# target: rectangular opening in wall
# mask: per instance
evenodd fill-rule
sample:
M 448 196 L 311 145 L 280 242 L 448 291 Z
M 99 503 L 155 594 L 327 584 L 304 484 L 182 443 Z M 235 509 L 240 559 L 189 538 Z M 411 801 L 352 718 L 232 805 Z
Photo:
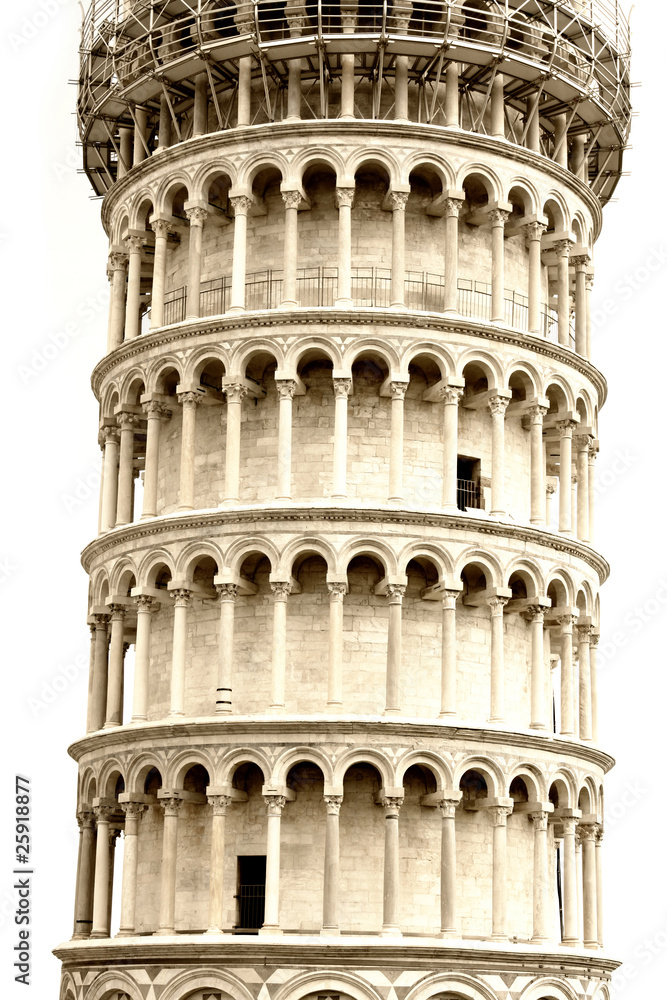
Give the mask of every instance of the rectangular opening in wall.
M 461 510 L 480 507 L 480 480 L 481 464 L 479 459 L 462 456 L 457 456 L 457 507 Z
M 256 933 L 264 922 L 266 871 L 266 855 L 250 855 L 237 857 L 237 921 L 234 929 L 235 933 Z

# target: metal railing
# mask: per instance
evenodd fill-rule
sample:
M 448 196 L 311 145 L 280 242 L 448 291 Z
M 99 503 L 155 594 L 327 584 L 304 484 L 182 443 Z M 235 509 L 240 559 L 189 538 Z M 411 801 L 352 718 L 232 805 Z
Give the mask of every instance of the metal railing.
M 229 310 L 231 302 L 231 277 L 226 276 L 220 278 L 202 282 L 200 288 L 200 316 L 206 317 L 223 314 Z
M 165 293 L 163 319 L 164 325 L 169 325 L 181 322 L 185 319 L 186 291 L 185 286 Z
M 264 924 L 265 904 L 265 884 L 255 885 L 246 885 L 242 884 L 236 897 L 238 909 L 237 923 L 233 929 L 238 933 L 245 931 L 253 931 L 258 929 Z
M 362 306 L 370 306 L 380 308 L 388 308 L 391 301 L 391 269 L 376 267 L 352 267 L 351 280 L 352 298 L 355 305 Z
M 457 508 L 464 511 L 467 507 L 479 509 L 480 505 L 480 491 L 479 487 L 474 481 L 463 479 L 457 479 Z

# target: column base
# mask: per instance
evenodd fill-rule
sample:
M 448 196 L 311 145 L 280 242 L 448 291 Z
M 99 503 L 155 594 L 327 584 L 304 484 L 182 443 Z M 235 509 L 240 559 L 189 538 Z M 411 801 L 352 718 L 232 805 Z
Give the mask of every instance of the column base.
M 451 938 L 455 938 L 460 936 L 460 932 L 454 928 L 449 929 L 442 929 L 436 936 L 437 938 L 442 939 Z
M 279 309 L 292 309 L 298 307 L 298 302 L 295 300 L 283 300 L 280 304 Z
M 218 509 L 223 509 L 231 507 L 240 503 L 240 498 L 236 497 L 230 497 L 228 498 L 224 498 L 219 505 Z
M 227 715 L 232 714 L 232 709 L 231 704 L 223 707 L 216 707 L 215 712 L 216 715 Z
M 177 511 L 182 512 L 190 511 L 194 509 L 194 505 L 184 504 L 179 504 L 177 508 Z
M 458 719 L 458 714 L 454 711 L 441 711 L 438 716 L 438 718 L 443 719 L 449 719 L 453 720 Z
M 174 719 L 183 718 L 185 715 L 184 711 L 170 711 L 168 714 L 167 719 Z
M 158 515 L 155 513 L 142 513 L 142 514 L 138 520 L 142 521 L 156 517 Z
M 320 936 L 340 936 L 340 931 L 339 927 L 335 927 L 323 927 L 320 932 Z
M 546 731 L 548 727 L 543 723 L 531 723 L 529 727 L 531 730 L 542 731 Z
M 339 700 L 335 702 L 327 702 L 326 707 L 329 712 L 339 713 L 343 711 L 343 704 Z
M 384 716 L 398 716 L 402 714 L 400 709 L 396 708 L 386 708 L 383 713 Z
M 559 943 L 563 947 L 568 947 L 572 948 L 581 947 L 581 941 L 577 938 L 565 938 Z
M 339 494 L 332 494 L 330 497 L 331 500 L 346 500 L 348 499 L 347 494 L 341 493 L 337 493 Z
M 103 939 L 110 939 L 110 934 L 106 931 L 92 931 L 90 935 L 91 940 L 96 939 L 94 940 Z
M 286 709 L 284 705 L 271 705 L 268 709 L 268 714 L 273 715 L 280 715 L 284 714 Z
M 545 934 L 541 936 L 532 936 L 529 943 L 538 945 L 542 944 L 548 940 L 548 938 Z
M 496 941 L 508 941 L 509 939 L 507 934 L 501 933 L 491 933 L 491 940 Z
M 231 306 L 227 311 L 227 315 L 233 315 L 247 312 L 245 306 L 241 306 L 235 305 L 237 306 Z
M 161 928 L 154 932 L 153 936 L 174 936 L 176 932 L 175 933 L 175 929 Z
M 214 936 L 230 938 L 232 935 L 224 931 L 220 928 L 208 928 L 205 932 L 205 936 Z
M 584 948 L 591 950 L 599 950 L 599 945 L 597 941 L 592 942 L 588 942 L 584 940 L 583 945 L 584 943 Z
M 259 928 L 258 933 L 259 936 L 281 936 L 283 932 L 281 928 L 277 925 L 264 925 L 263 927 Z
M 107 730 L 114 728 L 118 728 L 123 724 L 119 721 L 110 721 L 105 723 L 102 729 Z
M 380 935 L 382 937 L 402 937 L 402 933 L 400 929 L 397 925 L 383 925 Z
M 120 928 L 116 935 L 113 937 L 118 938 L 138 937 L 140 935 L 134 930 L 127 930 Z
M 130 721 L 130 724 L 137 724 L 147 722 L 147 715 L 141 716 L 133 716 Z
M 344 309 L 352 308 L 354 304 L 352 298 L 339 298 L 334 301 L 334 307 Z
M 394 301 L 396 302 L 391 302 L 389 308 L 399 310 L 405 310 L 405 303 L 400 301 Z

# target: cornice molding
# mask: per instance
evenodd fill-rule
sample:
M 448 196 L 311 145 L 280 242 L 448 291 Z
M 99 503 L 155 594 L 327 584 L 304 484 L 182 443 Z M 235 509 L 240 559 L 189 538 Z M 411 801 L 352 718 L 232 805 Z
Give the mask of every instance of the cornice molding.
M 94 540 L 80 554 L 84 571 L 90 572 L 93 560 L 116 547 L 136 540 L 193 528 L 205 529 L 208 534 L 213 526 L 222 528 L 254 522 L 311 522 L 318 520 L 329 522 L 362 522 L 366 525 L 381 524 L 435 527 L 474 532 L 479 535 L 500 536 L 526 543 L 542 545 L 549 550 L 565 553 L 586 563 L 597 573 L 601 585 L 609 577 L 610 567 L 606 559 L 587 544 L 533 527 L 456 514 L 371 508 L 355 508 L 330 506 L 320 507 L 294 504 L 289 506 L 267 508 L 259 506 L 204 512 L 200 511 L 174 514 L 138 522 L 112 531 Z
M 568 366 L 587 378 L 596 389 L 601 408 L 607 397 L 607 383 L 601 372 L 587 360 L 566 348 L 530 334 L 458 316 L 450 317 L 441 314 L 359 307 L 352 310 L 339 310 L 331 307 L 266 310 L 198 319 L 159 329 L 126 342 L 98 362 L 91 375 L 91 386 L 96 398 L 100 399 L 103 380 L 125 361 L 134 360 L 157 347 L 172 348 L 175 342 L 191 340 L 201 335 L 219 334 L 226 336 L 238 332 L 279 326 L 284 327 L 320 324 L 338 327 L 331 335 L 349 335 L 349 328 L 372 324 L 376 327 L 414 329 L 423 337 L 424 331 L 466 335 L 531 351 L 543 357 Z

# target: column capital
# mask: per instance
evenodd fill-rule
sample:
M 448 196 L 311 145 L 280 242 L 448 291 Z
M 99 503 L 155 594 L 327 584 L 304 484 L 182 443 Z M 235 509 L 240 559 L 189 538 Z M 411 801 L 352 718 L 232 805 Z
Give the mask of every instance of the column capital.
M 510 401 L 508 397 L 496 395 L 489 398 L 488 405 L 492 415 L 504 415 L 506 411 Z
M 447 197 L 443 200 L 444 212 L 446 218 L 453 217 L 458 218 L 465 200 L 451 197 Z
M 583 824 L 579 823 L 577 830 L 577 835 L 581 842 L 595 842 L 598 834 L 598 824 Z
M 76 815 L 77 823 L 82 830 L 93 828 L 95 820 L 92 810 L 84 810 L 86 809 L 78 811 Z
M 389 389 L 392 400 L 395 399 L 403 400 L 407 391 L 409 386 L 409 382 L 399 381 L 391 381 L 389 384 Z
M 137 612 L 147 611 L 152 612 L 155 607 L 157 602 L 156 603 L 151 595 L 140 595 L 138 596 L 134 596 L 132 599 L 137 609 Z
M 106 606 L 109 608 L 111 622 L 118 621 L 124 621 L 127 611 L 126 605 L 113 603 Z
M 177 393 L 177 398 L 179 403 L 184 406 L 187 405 L 197 405 L 203 400 L 203 395 L 195 391 L 185 391 Z
M 578 422 L 568 418 L 556 421 L 556 425 L 559 429 L 561 438 L 568 437 L 572 438 L 573 430 L 578 426 Z
M 388 584 L 386 590 L 386 594 L 389 604 L 399 604 L 401 603 L 406 590 L 406 585 L 400 584 Z
M 349 394 L 352 387 L 352 378 L 341 378 L 333 377 L 333 383 L 334 395 L 337 397 L 348 397 Z
M 579 642 L 588 643 L 593 631 L 593 625 L 589 623 L 584 623 L 580 624 L 577 624 L 577 634 Z
M 109 253 L 108 258 L 108 268 L 112 271 L 119 270 L 123 270 L 127 267 L 128 258 L 127 254 L 114 250 Z
M 529 818 L 534 824 L 536 832 L 546 832 L 547 829 L 549 813 L 539 809 L 534 812 L 529 812 Z
M 572 247 L 575 245 L 573 241 L 568 239 L 554 241 L 553 248 L 557 256 L 569 257 Z
M 510 598 L 499 596 L 493 596 L 486 599 L 486 603 L 491 608 L 491 617 L 499 617 L 503 615 L 503 610 Z
M 244 385 L 240 383 L 231 383 L 222 386 L 222 391 L 225 395 L 228 403 L 241 403 L 242 401 L 248 393 L 248 388 Z
M 576 271 L 584 271 L 588 265 L 591 261 L 591 257 L 587 254 L 577 254 L 570 257 L 571 264 L 574 264 Z
M 263 797 L 267 810 L 267 814 L 270 816 L 280 816 L 286 803 L 286 796 L 277 794 L 273 795 L 264 794 Z
M 98 825 L 100 822 L 109 823 L 115 811 L 114 807 L 107 805 L 98 805 L 93 807 L 92 812 Z
M 175 607 L 189 607 L 192 597 L 192 591 L 186 588 L 180 587 L 169 591 L 170 594 L 173 598 Z
M 354 203 L 355 191 L 355 187 L 336 187 L 335 192 L 335 200 L 336 208 L 347 207 L 352 208 Z
M 404 801 L 403 797 L 393 796 L 386 796 L 382 795 L 379 799 L 379 804 L 385 809 L 385 818 L 397 818 L 401 807 Z
M 525 225 L 526 236 L 529 241 L 540 241 L 542 236 L 547 230 L 547 224 L 538 222 L 530 222 Z
M 569 835 L 575 835 L 579 821 L 578 817 L 561 817 L 559 822 L 563 829 L 564 834 Z
M 593 648 L 597 648 L 599 644 L 600 638 L 600 633 L 594 629 L 591 633 L 590 638 L 590 646 Z
M 546 415 L 548 411 L 547 407 L 539 404 L 535 404 L 529 407 L 528 412 L 530 419 L 532 425 L 540 425 L 543 423 L 543 419 Z
M 303 195 L 301 191 L 297 190 L 293 190 L 291 191 L 282 191 L 281 193 L 286 211 L 288 209 L 298 210 L 303 200 Z
M 100 428 L 98 439 L 101 447 L 104 447 L 109 442 L 117 444 L 119 440 L 118 427 L 107 426 Z
M 387 198 L 387 203 L 392 212 L 397 211 L 405 211 L 409 196 L 409 192 L 393 191 L 389 191 Z
M 446 405 L 458 405 L 464 393 L 464 388 L 460 386 L 450 385 L 446 385 L 440 389 L 439 394 L 441 401 Z
M 272 593 L 274 598 L 274 602 L 286 601 L 291 591 L 291 581 L 277 581 L 270 584 Z
M 144 803 L 135 801 L 129 801 L 120 803 L 122 809 L 127 819 L 128 816 L 139 817 L 147 807 Z
M 110 620 L 110 614 L 104 613 L 93 613 L 91 617 L 93 618 L 94 622 L 94 626 L 96 630 L 105 631 Z
M 136 253 L 141 253 L 142 249 L 146 242 L 145 237 L 138 235 L 128 235 L 125 240 L 125 246 L 129 254 Z
M 232 797 L 227 795 L 207 795 L 207 802 L 212 807 L 213 815 L 216 816 L 225 816 L 228 807 L 232 801 Z
M 594 439 L 593 439 L 592 435 L 586 434 L 578 434 L 573 436 L 573 441 L 576 451 L 581 452 L 588 452 Z
M 190 226 L 203 227 L 209 213 L 206 209 L 200 206 L 196 206 L 185 209 L 185 213 L 189 221 Z
M 330 583 L 327 583 L 328 592 L 332 601 L 343 599 L 347 592 L 347 583 L 343 582 L 334 582 Z
M 150 222 L 150 226 L 156 237 L 166 238 L 173 230 L 174 226 L 171 220 L 163 219 L 155 219 Z
M 233 583 L 225 583 L 223 584 L 216 584 L 215 588 L 219 596 L 219 600 L 221 603 L 226 602 L 234 602 L 238 594 L 238 585 Z
M 488 808 L 491 815 L 492 823 L 494 827 L 506 827 L 507 823 L 507 818 L 512 812 L 513 806 L 492 806 Z
M 233 210 L 235 216 L 240 215 L 246 216 L 253 205 L 253 201 L 252 197 L 245 195 L 238 195 L 229 197 L 229 202 Z
M 166 419 L 172 416 L 172 412 L 165 403 L 158 400 L 150 400 L 142 403 L 142 409 L 149 419 L 152 417 L 157 417 L 161 419 Z
M 532 605 L 524 609 L 523 614 L 528 620 L 532 624 L 536 622 L 543 623 L 544 621 L 545 608 L 537 605 Z
M 280 399 L 293 399 L 297 385 L 296 381 L 292 379 L 281 379 L 275 381 L 277 392 Z
M 343 795 L 324 795 L 323 797 L 325 802 L 328 815 L 339 815 L 340 810 L 343 800 Z
M 165 798 L 160 801 L 163 807 L 165 817 L 177 817 L 183 804 L 184 799 L 176 798 Z
M 506 210 L 496 208 L 489 211 L 488 213 L 488 217 L 491 223 L 492 227 L 504 226 L 510 216 L 510 212 Z
M 603 840 L 604 836 L 604 832 L 603 828 L 601 824 L 596 824 L 596 844 L 601 844 Z
M 578 616 L 568 612 L 556 618 L 557 623 L 560 625 L 562 630 L 568 632 L 572 632 L 573 625 L 576 621 Z
M 137 414 L 123 411 L 123 412 L 116 414 L 116 420 L 117 424 L 121 431 L 126 430 L 132 430 L 140 423 L 141 419 Z
M 444 797 L 438 801 L 437 806 L 440 810 L 443 819 L 454 819 L 456 807 L 460 804 L 460 799 Z

